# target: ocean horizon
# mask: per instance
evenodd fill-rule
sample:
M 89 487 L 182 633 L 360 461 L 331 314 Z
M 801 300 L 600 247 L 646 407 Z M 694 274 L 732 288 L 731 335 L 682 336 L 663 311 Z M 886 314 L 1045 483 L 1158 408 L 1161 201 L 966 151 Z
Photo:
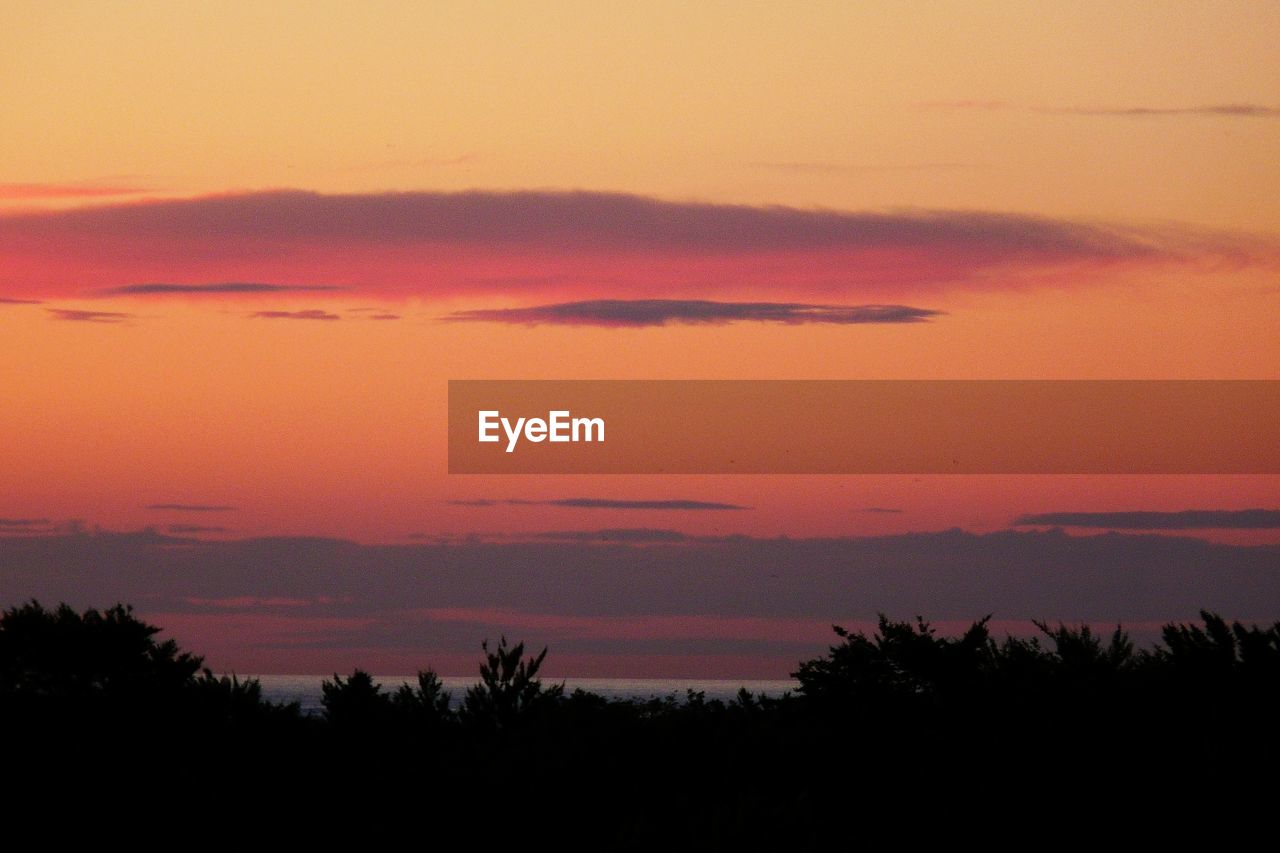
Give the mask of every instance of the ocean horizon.
M 543 678 L 543 683 L 547 686 L 563 683 L 566 694 L 579 689 L 610 699 L 636 699 L 643 700 L 673 696 L 680 701 L 684 700 L 688 691 L 703 693 L 707 699 L 732 700 L 743 687 L 753 694 L 779 697 L 798 688 L 800 682 L 790 679 L 763 680 L 759 679 L 605 678 L 566 678 L 561 679 Z M 236 675 L 243 680 L 254 679 L 260 683 L 264 699 L 276 703 L 297 702 L 304 714 L 319 714 L 322 710 L 322 682 L 333 679 L 332 675 L 265 674 L 261 675 Z M 478 677 L 458 676 L 442 676 L 441 680 L 450 696 L 450 706 L 455 709 L 461 705 L 467 689 L 478 682 Z M 393 693 L 403 684 L 417 685 L 417 675 L 376 675 L 372 676 L 385 692 Z

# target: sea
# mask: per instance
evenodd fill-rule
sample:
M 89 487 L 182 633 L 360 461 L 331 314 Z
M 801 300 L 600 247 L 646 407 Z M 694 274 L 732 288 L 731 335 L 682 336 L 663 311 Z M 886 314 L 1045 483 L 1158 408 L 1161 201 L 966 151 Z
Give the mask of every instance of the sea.
M 683 702 L 689 691 L 704 693 L 706 699 L 732 700 L 743 687 L 754 695 L 777 697 L 796 690 L 798 682 L 790 680 L 630 679 L 626 678 L 566 678 L 562 679 L 542 679 L 545 686 L 563 682 L 566 694 L 580 688 L 609 699 L 646 699 L 671 697 Z M 317 714 L 321 712 L 322 683 L 327 676 L 311 675 L 275 675 L 248 676 L 260 681 L 263 698 L 276 703 L 298 702 L 304 714 Z M 476 677 L 442 677 L 441 681 L 450 695 L 451 705 L 456 708 L 460 705 L 467 689 L 477 683 Z M 416 685 L 416 676 L 393 675 L 375 676 L 374 680 L 387 692 L 395 692 L 403 684 Z

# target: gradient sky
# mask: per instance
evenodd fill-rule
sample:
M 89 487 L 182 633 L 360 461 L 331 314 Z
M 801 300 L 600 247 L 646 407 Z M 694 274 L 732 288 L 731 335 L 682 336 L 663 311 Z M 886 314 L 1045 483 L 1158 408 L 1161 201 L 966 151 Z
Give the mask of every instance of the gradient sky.
M 878 541 L 945 554 L 954 541 L 918 536 L 955 527 L 977 534 L 1065 525 L 1080 544 L 1112 528 L 1139 544 L 1160 535 L 1198 559 L 1248 562 L 1211 594 L 1249 618 L 1280 617 L 1276 588 L 1255 564 L 1279 570 L 1280 522 L 1155 515 L 1142 533 L 1116 513 L 1267 509 L 1280 505 L 1278 477 L 451 477 L 445 473 L 445 389 L 449 378 L 1280 378 L 1280 5 L 943 3 L 681 4 L 217 4 L 10 2 L 0 10 L 0 423 L 0 605 L 43 594 L 101 606 L 147 593 L 119 556 L 244 548 L 264 573 L 307 559 L 315 536 L 351 544 L 349 573 L 380 572 L 379 593 L 243 579 L 212 557 L 173 562 L 163 596 L 137 604 L 219 667 L 318 672 L 358 662 L 373 669 L 457 662 L 487 631 L 569 646 L 560 674 L 785 675 L 788 663 L 824 647 L 823 625 L 916 606 L 939 619 L 998 618 L 1128 619 L 1145 624 L 1194 616 L 1196 604 L 1160 591 L 1187 578 L 1148 571 L 1149 601 L 1120 580 L 1046 597 L 1043 548 L 1027 546 L 1027 576 L 986 553 L 972 565 L 1023 589 L 985 605 L 970 594 L 915 596 L 886 582 L 864 595 L 855 576 L 829 587 L 835 603 L 776 608 L 727 588 L 630 602 L 625 567 L 654 551 L 685 553 L 693 572 L 708 538 Z M 594 599 L 507 598 L 502 582 L 429 590 L 398 610 L 382 547 L 404 548 L 424 573 L 522 542 L 554 543 L 504 559 L 595 564 Z M 68 586 L 65 559 L 101 551 L 99 575 Z M 206 563 L 224 575 L 206 591 L 195 576 Z M 153 528 L 120 552 L 112 535 Z M 753 570 L 792 562 L 755 554 Z

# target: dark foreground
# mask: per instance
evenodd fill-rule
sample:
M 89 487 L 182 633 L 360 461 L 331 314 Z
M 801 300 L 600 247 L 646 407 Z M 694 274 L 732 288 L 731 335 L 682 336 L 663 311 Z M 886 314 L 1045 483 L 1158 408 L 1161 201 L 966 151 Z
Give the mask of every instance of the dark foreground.
M 362 672 L 326 683 L 322 717 L 263 701 L 257 683 L 216 677 L 121 606 L 105 611 L 46 610 L 33 602 L 0 616 L 0 711 L 11 814 L 34 806 L 69 816 L 68 824 L 164 833 L 167 826 L 211 836 L 241 827 L 259 840 L 322 840 L 365 847 L 407 837 L 413 848 L 440 846 L 454 836 L 476 850 L 550 846 L 583 849 L 853 849 L 887 837 L 906 847 L 934 838 L 1039 843 L 1072 839 L 1102 844 L 1204 829 L 1221 836 L 1270 818 L 1280 789 L 1280 626 L 1248 627 L 1205 613 L 1200 624 L 1167 626 L 1156 649 L 1136 651 L 1122 630 L 1102 639 L 1084 629 L 1042 626 L 1039 639 L 993 639 L 981 620 L 960 638 L 937 637 L 926 625 L 883 621 L 874 636 L 842 632 L 827 656 L 798 664 L 799 694 L 770 700 L 744 693 L 728 704 L 691 694 L 678 700 L 618 701 L 542 683 L 537 674 L 544 657 L 502 643 L 486 646 L 479 680 L 454 711 L 434 673 L 421 672 L 417 685 L 389 695 Z

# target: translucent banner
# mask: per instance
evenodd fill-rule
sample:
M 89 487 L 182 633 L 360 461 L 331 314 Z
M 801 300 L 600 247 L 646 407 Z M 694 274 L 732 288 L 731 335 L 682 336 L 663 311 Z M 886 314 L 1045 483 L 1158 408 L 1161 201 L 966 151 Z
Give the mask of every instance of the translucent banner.
M 590 380 L 454 380 L 449 383 L 449 473 L 792 474 L 1280 474 L 1280 380 L 1058 381 L 981 380 L 963 381 Z

